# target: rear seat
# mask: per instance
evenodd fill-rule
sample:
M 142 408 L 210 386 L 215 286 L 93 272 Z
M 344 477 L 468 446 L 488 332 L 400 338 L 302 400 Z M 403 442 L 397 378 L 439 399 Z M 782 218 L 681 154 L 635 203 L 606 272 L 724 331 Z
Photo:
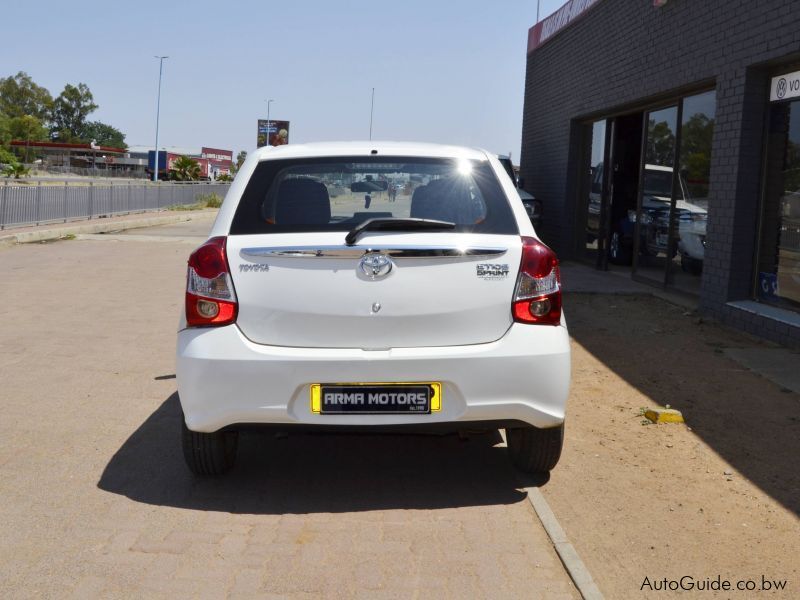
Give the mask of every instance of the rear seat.
M 468 180 L 458 177 L 450 177 L 431 181 L 428 185 L 417 188 L 412 197 L 410 217 L 440 220 L 462 224 L 474 224 L 485 217 L 485 207 L 481 201 L 473 197 Z
M 317 225 L 330 223 L 331 211 L 330 200 L 326 186 L 319 182 L 305 178 L 285 179 L 280 185 L 276 199 L 275 214 L 275 223 L 281 225 Z

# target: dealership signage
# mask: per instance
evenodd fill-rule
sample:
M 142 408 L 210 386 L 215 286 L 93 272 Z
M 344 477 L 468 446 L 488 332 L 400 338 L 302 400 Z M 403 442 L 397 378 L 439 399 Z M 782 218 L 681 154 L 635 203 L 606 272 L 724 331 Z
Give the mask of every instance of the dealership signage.
M 216 149 L 216 148 L 203 147 L 201 150 L 202 157 L 210 160 L 214 164 L 230 167 L 233 159 L 233 152 L 229 150 Z
M 600 0 L 569 0 L 558 10 L 529 29 L 528 36 L 528 52 L 529 54 L 580 17 Z
M 790 99 L 800 97 L 800 71 L 793 72 L 772 78 L 771 84 L 770 101 L 776 102 Z

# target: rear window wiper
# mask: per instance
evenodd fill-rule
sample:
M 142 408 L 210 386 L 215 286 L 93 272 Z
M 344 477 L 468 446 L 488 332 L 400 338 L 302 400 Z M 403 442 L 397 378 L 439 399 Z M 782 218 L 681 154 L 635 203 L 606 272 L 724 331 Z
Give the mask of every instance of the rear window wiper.
M 346 245 L 354 245 L 361 233 L 370 230 L 389 230 L 410 231 L 431 229 L 432 230 L 447 230 L 455 228 L 455 223 L 447 221 L 429 219 L 413 218 L 371 218 L 362 222 L 351 230 L 345 238 Z

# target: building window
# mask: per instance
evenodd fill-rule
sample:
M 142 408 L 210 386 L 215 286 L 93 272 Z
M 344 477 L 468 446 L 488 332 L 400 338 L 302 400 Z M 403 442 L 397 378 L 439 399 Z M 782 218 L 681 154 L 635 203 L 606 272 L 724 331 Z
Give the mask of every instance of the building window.
M 710 91 L 677 99 L 669 105 L 648 111 L 637 111 L 585 124 L 580 196 L 577 214 L 577 231 L 580 254 L 601 269 L 621 267 L 631 269 L 635 277 L 698 295 L 705 256 L 706 226 L 708 220 L 711 153 L 715 121 L 716 92 Z
M 800 98 L 787 102 L 774 102 L 770 107 L 767 140 L 767 149 L 760 247 L 757 269 L 756 298 L 764 302 L 795 310 L 800 310 Z

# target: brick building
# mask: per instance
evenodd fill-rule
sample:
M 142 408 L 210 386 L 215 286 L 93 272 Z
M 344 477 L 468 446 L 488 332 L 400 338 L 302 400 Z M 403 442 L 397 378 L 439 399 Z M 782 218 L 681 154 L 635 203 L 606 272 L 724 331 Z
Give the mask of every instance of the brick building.
M 800 2 L 793 0 L 572 0 L 529 31 L 520 174 L 525 188 L 544 202 L 543 238 L 564 257 L 584 261 L 598 268 L 626 271 L 635 279 L 695 295 L 702 311 L 736 327 L 793 347 L 800 347 Z

